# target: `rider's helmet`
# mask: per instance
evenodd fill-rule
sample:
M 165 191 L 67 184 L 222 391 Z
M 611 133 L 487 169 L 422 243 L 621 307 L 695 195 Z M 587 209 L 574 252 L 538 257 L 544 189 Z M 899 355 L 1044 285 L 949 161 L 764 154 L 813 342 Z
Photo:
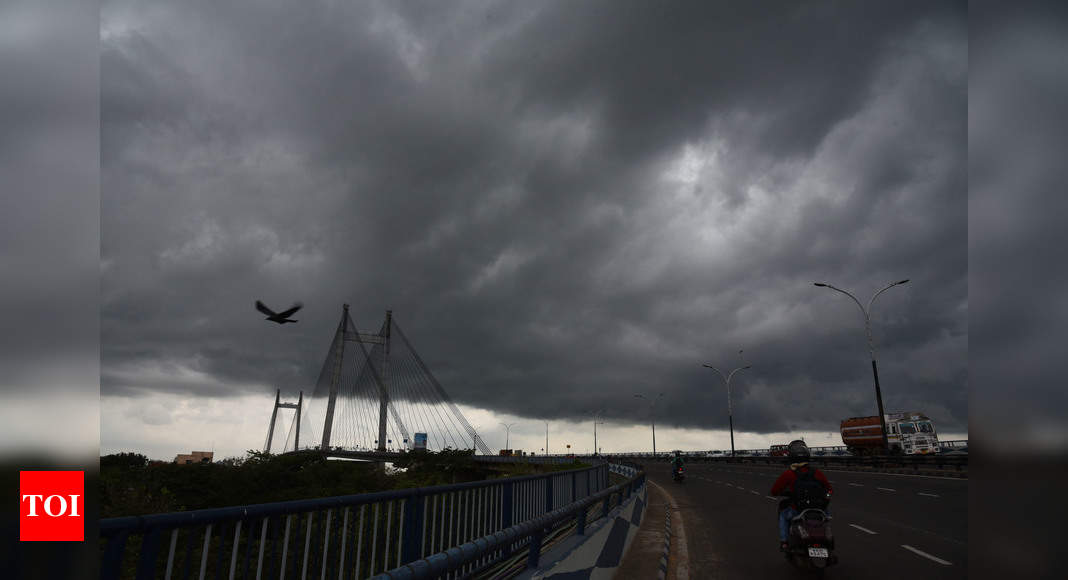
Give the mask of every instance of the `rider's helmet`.
M 677 457 L 678 457 L 681 455 L 681 451 L 679 450 L 675 450 L 674 452 L 674 456 Z
M 789 443 L 788 448 L 789 459 L 792 461 L 807 461 L 810 457 L 810 453 L 808 447 L 804 441 L 800 440 L 795 440 Z

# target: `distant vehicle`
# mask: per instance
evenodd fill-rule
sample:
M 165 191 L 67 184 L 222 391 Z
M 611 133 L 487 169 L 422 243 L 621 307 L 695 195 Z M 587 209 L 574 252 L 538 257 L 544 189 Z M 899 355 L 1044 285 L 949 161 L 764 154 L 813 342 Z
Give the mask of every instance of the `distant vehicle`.
M 499 451 L 499 455 L 508 457 L 513 456 L 513 450 L 509 449 L 502 449 Z
M 418 432 L 414 434 L 414 439 L 413 450 L 418 451 L 426 451 L 427 447 L 427 434 Z
M 784 444 L 779 445 L 772 445 L 769 450 L 769 456 L 776 457 L 785 456 L 789 456 L 788 449 L 788 445 Z
M 940 449 L 935 428 L 929 417 L 919 412 L 888 413 L 884 416 L 887 429 L 887 439 L 891 452 L 908 455 L 938 453 Z M 855 417 L 843 420 L 840 427 L 843 442 L 853 455 L 877 455 L 882 453 L 882 433 L 878 415 L 866 417 Z

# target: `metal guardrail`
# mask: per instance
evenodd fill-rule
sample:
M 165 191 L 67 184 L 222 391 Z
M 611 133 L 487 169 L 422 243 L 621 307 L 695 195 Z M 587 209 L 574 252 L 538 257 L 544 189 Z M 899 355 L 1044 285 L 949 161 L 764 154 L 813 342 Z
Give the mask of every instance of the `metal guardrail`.
M 627 452 L 602 453 L 602 457 L 636 457 L 661 459 L 673 457 L 673 451 L 663 451 L 656 453 L 637 451 L 625 451 Z M 810 452 L 815 456 L 850 456 L 847 446 L 809 446 Z M 688 460 L 707 457 L 718 458 L 731 456 L 731 450 L 708 450 L 694 451 L 681 451 L 682 455 Z M 968 446 L 968 440 L 948 440 L 939 442 L 940 452 L 967 452 Z M 734 450 L 734 456 L 756 457 L 769 456 L 769 448 Z
M 584 535 L 586 526 L 594 514 L 598 517 L 607 517 L 613 506 L 620 506 L 645 484 L 645 474 L 637 466 L 608 464 L 613 472 L 631 474 L 626 481 L 585 498 L 506 529 L 490 534 L 375 576 L 372 580 L 422 580 L 448 576 L 452 573 L 467 569 L 474 577 L 507 578 L 523 569 L 537 567 L 542 553 L 552 544 L 559 542 L 570 534 Z
M 171 579 L 239 578 L 364 578 L 423 558 L 446 549 L 556 513 L 556 508 L 603 496 L 609 487 L 609 465 L 602 463 L 589 468 L 452 485 L 323 498 L 100 520 L 100 534 L 102 547 L 101 578 Z M 456 577 L 466 575 L 534 537 L 520 534 L 513 543 L 496 547 L 496 553 L 482 552 L 479 560 L 465 560 L 463 567 L 452 567 Z
M 936 454 L 929 455 L 879 456 L 812 456 L 809 461 L 816 465 L 831 467 L 856 467 L 878 469 L 930 469 L 966 473 L 969 455 Z M 781 465 L 789 462 L 789 458 L 783 457 L 737 455 L 733 457 L 686 457 L 687 463 L 711 463 Z M 647 458 L 623 455 L 623 457 L 659 462 L 668 462 L 670 457 Z
M 482 455 L 472 455 L 473 461 L 488 463 L 529 463 L 552 464 L 564 464 L 573 463 L 575 460 L 574 456 L 558 456 L 554 455 L 550 456 L 543 455 L 539 456 L 504 456 Z

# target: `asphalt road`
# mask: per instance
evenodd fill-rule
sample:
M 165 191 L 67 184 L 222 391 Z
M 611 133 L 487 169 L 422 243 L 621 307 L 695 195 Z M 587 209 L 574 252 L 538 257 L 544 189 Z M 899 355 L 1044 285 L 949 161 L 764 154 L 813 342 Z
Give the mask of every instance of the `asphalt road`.
M 900 580 L 904 577 L 931 579 L 967 578 L 967 535 L 968 481 L 964 479 L 825 470 L 835 492 L 831 503 L 832 523 L 839 563 L 826 571 L 826 578 Z M 767 496 L 773 483 L 785 467 L 703 464 L 688 464 L 686 482 L 672 483 L 668 464 L 646 465 L 648 475 L 672 495 L 683 519 L 688 542 L 689 568 L 692 578 L 710 579 L 803 577 L 778 551 L 777 526 L 777 500 Z

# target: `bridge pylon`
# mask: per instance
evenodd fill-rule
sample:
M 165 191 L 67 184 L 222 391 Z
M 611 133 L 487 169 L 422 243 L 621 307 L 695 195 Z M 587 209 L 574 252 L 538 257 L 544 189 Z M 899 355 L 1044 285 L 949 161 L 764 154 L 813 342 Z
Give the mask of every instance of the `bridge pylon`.
M 294 421 L 295 425 L 294 448 L 294 452 L 299 449 L 299 442 L 300 422 L 303 403 L 303 391 L 299 391 L 298 401 L 295 403 L 280 402 L 280 389 L 276 389 L 276 399 L 273 410 L 264 451 L 270 453 L 275 425 L 279 408 L 295 409 Z
M 318 446 L 324 452 L 331 452 L 333 440 L 343 440 L 342 446 L 351 446 L 374 439 L 373 448 L 381 453 L 386 451 L 391 437 L 399 444 L 411 441 L 409 426 L 419 433 L 421 443 L 440 449 L 463 447 L 465 437 L 471 441 L 471 446 L 487 454 L 491 452 L 464 417 L 415 350 L 394 318 L 391 310 L 386 310 L 385 319 L 376 333 L 360 332 L 350 315 L 349 305 L 345 304 L 317 380 L 311 404 L 306 405 L 301 419 L 310 422 L 303 427 L 315 431 L 323 420 L 321 435 L 316 431 Z
M 390 330 L 392 323 L 392 311 L 387 309 L 385 322 L 380 332 L 376 334 L 362 333 L 357 330 L 349 314 L 349 304 L 343 304 L 342 318 L 339 324 L 331 347 L 334 352 L 335 364 L 332 373 L 321 445 L 323 451 L 329 451 L 337 396 L 341 380 L 345 346 L 345 342 L 357 342 L 364 358 L 370 362 L 371 358 L 363 345 L 367 344 L 382 345 L 379 367 L 380 371 L 376 371 L 373 364 L 369 366 L 379 391 L 379 400 L 378 451 L 386 451 L 386 435 L 389 406 L 389 376 Z

